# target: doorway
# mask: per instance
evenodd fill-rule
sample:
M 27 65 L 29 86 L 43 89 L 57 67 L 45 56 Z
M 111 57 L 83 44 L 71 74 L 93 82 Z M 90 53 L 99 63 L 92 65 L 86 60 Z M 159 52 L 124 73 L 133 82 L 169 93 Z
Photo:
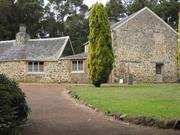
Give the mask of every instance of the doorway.
M 156 66 L 156 82 L 162 83 L 163 81 L 163 64 L 161 63 L 157 63 Z

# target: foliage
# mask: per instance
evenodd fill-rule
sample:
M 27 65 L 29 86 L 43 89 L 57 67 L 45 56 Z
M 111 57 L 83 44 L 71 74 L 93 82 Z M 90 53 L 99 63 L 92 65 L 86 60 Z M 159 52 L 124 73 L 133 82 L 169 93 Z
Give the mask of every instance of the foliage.
M 82 45 L 83 43 L 87 41 L 88 29 L 88 19 L 85 18 L 85 17 L 88 10 L 88 6 L 83 4 L 83 0 L 75 0 L 71 1 L 63 0 L 49 0 L 47 4 L 48 5 L 44 5 L 44 0 L 0 0 L 0 40 L 10 40 L 15 39 L 15 35 L 19 30 L 19 24 L 24 23 L 22 24 L 26 24 L 27 28 L 27 33 L 31 34 L 31 38 L 37 38 L 41 37 L 41 38 L 66 36 L 70 36 L 73 44 L 77 54 L 77 52 L 81 51 Z M 83 23 L 76 23 L 79 21 Z M 72 25 L 75 24 L 77 25 Z
M 107 1 L 106 8 L 108 15 L 109 19 L 117 20 L 117 22 L 120 17 L 124 17 L 125 9 L 125 8 L 121 0 L 110 0 L 108 3 Z
M 112 48 L 112 41 L 110 28 L 108 20 L 107 14 L 103 5 L 98 3 L 97 3 L 93 5 L 91 11 L 90 10 L 89 25 L 90 29 L 89 42 L 88 62 L 89 70 L 89 77 L 92 81 L 92 82 L 96 87 L 100 87 L 101 83 L 103 83 L 107 82 L 108 79 L 112 69 L 113 68 L 114 56 Z
M 178 32 L 178 38 L 179 36 L 178 41 L 178 57 L 179 71 L 179 79 L 180 77 L 180 12 L 179 15 L 179 19 Z
M 4 75 L 1 74 L 0 77 L 0 117 L 0 134 L 7 135 L 15 135 L 19 134 L 19 131 L 27 119 L 29 109 L 26 102 L 24 93 L 21 90 L 18 85 L 15 81 L 11 80 Z
M 29 34 L 33 37 L 36 37 L 36 33 L 37 35 L 39 28 L 40 30 L 40 24 L 39 22 L 41 18 L 43 15 L 43 1 L 41 0 L 0 0 L 0 40 L 6 40 L 15 39 L 15 36 L 19 29 L 19 24 L 23 23 L 27 25 L 27 30 Z
M 87 38 L 89 29 L 88 24 L 89 24 L 88 19 L 87 19 L 83 16 L 85 15 L 77 14 L 75 15 L 74 15 L 70 17 L 68 17 L 65 23 L 65 30 L 67 35 L 70 35 L 72 41 L 72 45 L 73 44 L 75 48 L 74 48 L 76 53 L 82 52 L 83 50 L 81 49 L 83 49 L 82 45 L 86 42 L 87 42 Z
M 132 85 L 104 85 L 100 88 L 95 88 L 91 86 L 75 87 L 72 88 L 72 91 L 79 95 L 80 99 L 90 104 L 97 108 L 106 112 L 109 111 L 115 114 L 126 114 L 130 116 L 142 116 L 151 117 L 160 120 L 171 120 L 180 119 L 180 108 L 179 104 L 180 104 L 179 98 L 180 92 L 180 85 L 178 84 L 136 84 Z
M 131 14 L 140 10 L 145 7 L 147 7 L 151 8 L 151 9 L 156 7 L 158 2 L 158 0 L 133 0 L 132 3 L 131 2 L 128 6 L 128 14 Z
M 81 52 L 82 52 L 82 44 L 87 41 L 88 29 L 88 19 L 86 19 L 86 14 L 88 10 L 88 6 L 83 4 L 83 0 L 75 0 L 71 1 L 61 0 L 49 0 L 49 2 L 45 7 L 44 15 L 45 13 L 44 19 L 42 22 L 43 28 L 43 32 L 41 33 L 45 32 L 45 34 L 40 34 L 42 35 L 46 35 L 47 32 L 50 36 L 51 37 L 65 36 L 70 36 L 76 53 Z
M 88 15 L 89 9 L 87 5 L 83 4 L 83 0 L 47 0 L 48 4 L 44 6 L 44 0 L 0 0 L 0 40 L 8 40 L 15 39 L 15 36 L 19 29 L 19 24 L 24 23 L 27 27 L 27 31 L 31 36 L 33 38 L 40 38 L 38 37 L 44 38 L 51 37 L 70 36 L 76 53 L 81 52 L 83 48 L 82 44 L 88 40 L 87 38 L 89 33 Z M 175 29 L 177 29 L 178 21 L 178 11 L 180 11 L 180 2 L 177 0 L 117 0 L 111 0 L 106 4 L 106 8 L 108 15 L 109 19 L 113 19 L 113 21 L 117 21 L 125 15 L 129 15 L 141 9 L 146 6 L 148 7 L 156 13 L 169 24 Z
M 44 6 L 44 0 L 0 0 L 0 40 L 8 40 L 15 39 L 15 36 L 19 29 L 19 24 L 24 23 L 27 27 L 27 31 L 31 36 L 33 38 L 39 38 L 39 35 L 41 38 L 65 36 L 70 36 L 76 53 L 81 52 L 83 48 L 82 44 L 88 40 L 87 38 L 89 33 L 88 15 L 89 9 L 87 5 L 83 4 L 83 0 L 48 0 L 48 4 Z M 148 7 L 156 13 L 169 24 L 175 29 L 177 29 L 178 21 L 178 11 L 180 11 L 180 2 L 177 0 L 116 0 L 110 0 L 106 5 L 106 9 L 110 20 L 117 21 L 125 15 L 129 15 L 141 9 L 146 6 Z
M 145 7 L 148 7 L 157 14 L 170 25 L 175 29 L 177 29 L 178 23 L 178 11 L 180 11 L 180 2 L 177 0 L 132 0 L 130 4 L 129 3 L 127 7 L 128 9 L 128 14 L 131 14 L 138 11 L 139 10 Z

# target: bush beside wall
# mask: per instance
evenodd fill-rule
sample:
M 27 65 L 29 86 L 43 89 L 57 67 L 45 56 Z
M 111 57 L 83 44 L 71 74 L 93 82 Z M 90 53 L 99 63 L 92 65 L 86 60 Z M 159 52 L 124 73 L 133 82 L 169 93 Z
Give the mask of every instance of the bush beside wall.
M 19 135 L 21 129 L 23 124 L 26 122 L 29 111 L 29 108 L 25 99 L 25 95 L 22 91 L 19 86 L 15 81 L 11 80 L 4 75 L 0 74 L 0 134 L 5 135 Z

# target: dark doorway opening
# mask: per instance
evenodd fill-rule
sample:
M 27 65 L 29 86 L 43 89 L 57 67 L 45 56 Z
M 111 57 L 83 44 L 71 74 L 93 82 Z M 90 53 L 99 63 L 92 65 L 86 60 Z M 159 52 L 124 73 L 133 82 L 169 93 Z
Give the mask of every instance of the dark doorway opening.
M 163 72 L 163 64 L 161 63 L 157 63 L 156 66 L 156 82 L 161 82 L 159 83 L 163 82 L 163 74 L 162 76 Z

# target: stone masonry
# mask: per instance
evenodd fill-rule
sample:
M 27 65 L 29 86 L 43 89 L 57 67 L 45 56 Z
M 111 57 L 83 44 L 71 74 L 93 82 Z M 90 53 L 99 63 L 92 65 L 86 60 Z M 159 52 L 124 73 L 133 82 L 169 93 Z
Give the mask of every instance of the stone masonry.
M 113 42 L 113 46 L 115 54 L 115 61 L 113 73 L 114 81 L 118 82 L 117 81 L 122 78 L 127 82 L 128 74 L 132 74 L 135 82 L 157 82 L 156 67 L 157 63 L 162 65 L 162 82 L 176 82 L 178 79 L 177 51 L 177 33 L 174 31 L 151 11 L 147 8 L 145 8 L 136 15 L 119 26 L 112 30 Z
M 44 62 L 44 72 L 41 74 L 29 74 L 28 71 L 28 65 L 26 61 L 22 61 L 4 62 L 0 62 L 0 73 L 4 74 L 13 79 L 17 81 L 24 82 L 69 82 L 71 81 L 70 74 L 68 67 L 69 61 L 64 60 L 60 61 L 62 60 L 58 61 L 52 62 Z

